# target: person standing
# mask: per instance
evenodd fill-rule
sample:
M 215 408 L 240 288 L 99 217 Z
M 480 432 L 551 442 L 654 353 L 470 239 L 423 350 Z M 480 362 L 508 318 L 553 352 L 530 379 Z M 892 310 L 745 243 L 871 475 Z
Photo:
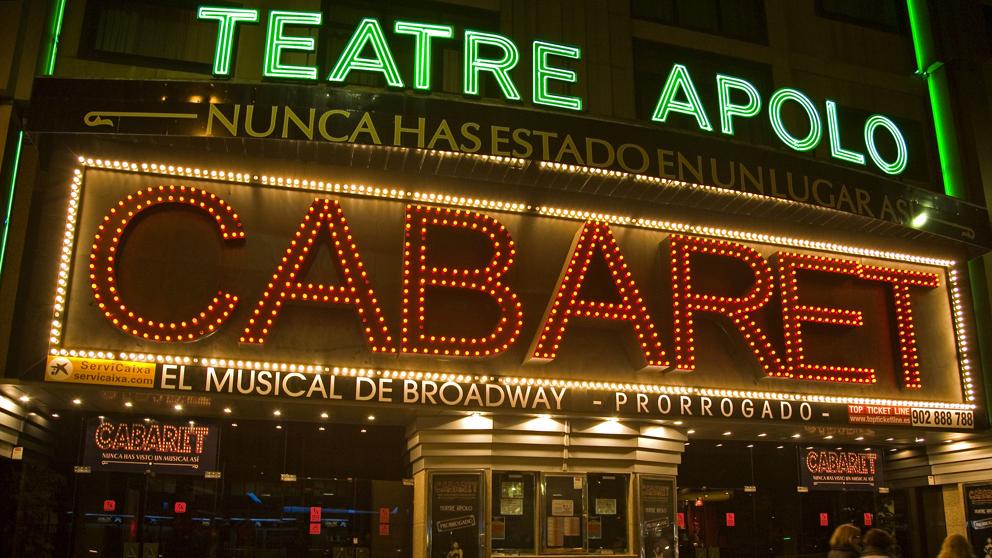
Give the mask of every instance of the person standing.
M 830 551 L 827 558 L 858 558 L 860 550 L 860 539 L 861 533 L 860 529 L 852 524 L 842 524 L 835 529 L 830 539 Z
M 944 539 L 938 558 L 975 558 L 975 555 L 968 540 L 963 535 L 957 534 L 951 534 Z
M 862 540 L 864 547 L 861 554 L 861 558 L 891 558 L 892 554 L 893 540 L 892 536 L 886 531 L 879 529 L 871 529 L 865 535 Z

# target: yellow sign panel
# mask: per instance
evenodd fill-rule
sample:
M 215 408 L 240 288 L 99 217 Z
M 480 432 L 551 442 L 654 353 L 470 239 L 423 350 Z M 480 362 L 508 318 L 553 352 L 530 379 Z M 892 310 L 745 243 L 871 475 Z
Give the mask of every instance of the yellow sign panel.
M 45 381 L 120 386 L 140 388 L 154 388 L 155 364 L 105 359 L 79 357 L 49 356 L 46 364 Z

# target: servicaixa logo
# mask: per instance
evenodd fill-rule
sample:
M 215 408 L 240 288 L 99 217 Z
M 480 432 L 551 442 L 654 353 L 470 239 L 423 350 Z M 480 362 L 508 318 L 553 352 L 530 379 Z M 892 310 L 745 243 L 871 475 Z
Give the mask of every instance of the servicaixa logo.
M 901 131 L 891 119 L 882 115 L 872 115 L 863 122 L 863 131 L 867 155 L 841 146 L 836 102 L 827 99 L 821 107 L 799 90 L 786 87 L 776 90 L 765 103 L 757 88 L 745 80 L 720 73 L 711 81 L 696 83 L 686 65 L 674 64 L 659 95 L 651 120 L 664 123 L 673 112 L 693 117 L 701 131 L 716 131 L 698 94 L 698 87 L 716 87 L 720 133 L 733 136 L 735 119 L 756 118 L 765 112 L 777 137 L 790 149 L 803 152 L 817 148 L 823 140 L 825 127 L 832 157 L 855 165 L 866 165 L 869 157 L 875 166 L 887 174 L 898 175 L 904 171 L 908 162 L 908 149 Z M 520 51 L 513 39 L 499 34 L 465 29 L 458 38 L 452 25 L 404 21 L 393 21 L 393 32 L 405 39 L 401 44 L 390 44 L 378 18 L 365 18 L 360 21 L 325 79 L 331 83 L 343 84 L 353 71 L 381 74 L 390 88 L 411 88 L 428 93 L 432 90 L 432 47 L 436 41 L 462 41 L 462 92 L 468 96 L 479 96 L 481 76 L 492 77 L 505 100 L 520 101 L 522 97 L 512 75 L 521 61 Z M 264 44 L 263 75 L 267 79 L 320 80 L 317 66 L 283 63 L 283 54 L 287 52 L 314 52 L 317 40 L 309 36 L 292 35 L 287 27 L 316 27 L 322 24 L 322 12 L 269 10 Z M 576 111 L 583 110 L 583 98 L 560 92 L 564 85 L 577 83 L 580 77 L 576 71 L 559 65 L 566 60 L 581 60 L 580 47 L 538 40 L 531 44 L 532 103 Z M 198 19 L 216 21 L 218 28 L 213 64 L 213 74 L 218 77 L 230 76 L 235 47 L 236 28 L 240 24 L 258 24 L 261 18 L 258 9 L 202 6 L 198 10 Z M 393 48 L 413 49 L 412 83 L 405 82 L 393 55 Z M 782 110 L 789 104 L 797 105 L 805 123 L 793 122 L 791 129 L 786 125 Z M 877 139 L 878 134 L 889 134 L 892 143 L 882 154 Z

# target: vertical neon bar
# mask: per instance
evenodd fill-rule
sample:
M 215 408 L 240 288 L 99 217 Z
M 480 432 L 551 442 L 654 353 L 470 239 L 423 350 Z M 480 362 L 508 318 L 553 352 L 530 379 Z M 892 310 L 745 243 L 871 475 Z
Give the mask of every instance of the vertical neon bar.
M 960 153 L 954 125 L 950 93 L 945 68 L 937 59 L 931 29 L 929 13 L 926 0 L 907 0 L 907 7 L 917 65 L 917 71 L 927 82 L 944 185 L 945 195 L 963 199 L 966 195 L 965 182 L 960 161 Z
M 5 255 L 7 247 L 9 229 L 16 183 L 17 180 L 24 132 L 21 129 L 18 133 L 11 172 L 11 177 L 8 188 L 7 202 L 3 224 L 2 239 L 0 239 L 0 277 L 2 277 L 5 260 Z
M 43 65 L 41 69 L 41 74 L 45 76 L 52 76 L 54 73 L 59 39 L 61 31 L 65 8 L 66 0 L 53 0 L 53 8 L 50 19 L 49 28 L 50 35 L 47 47 Z

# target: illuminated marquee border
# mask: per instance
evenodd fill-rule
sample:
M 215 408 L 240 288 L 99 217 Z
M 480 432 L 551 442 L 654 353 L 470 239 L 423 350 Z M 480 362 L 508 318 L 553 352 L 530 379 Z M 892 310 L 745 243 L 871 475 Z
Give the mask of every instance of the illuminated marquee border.
M 189 167 L 179 165 L 97 159 L 80 156 L 71 180 L 60 262 L 55 289 L 48 351 L 54 356 L 77 356 L 161 363 L 265 369 L 366 377 L 465 382 L 497 382 L 513 385 L 532 385 L 664 394 L 759 398 L 787 401 L 803 401 L 823 403 L 885 405 L 961 409 L 977 409 L 968 326 L 961 292 L 959 263 L 952 260 L 790 237 L 670 221 L 636 218 L 563 207 L 547 206 L 352 184 Z M 950 299 L 964 403 L 936 401 L 904 400 L 645 384 L 503 376 L 497 377 L 423 371 L 343 367 L 297 363 L 250 361 L 226 358 L 197 357 L 70 348 L 63 346 L 63 328 L 85 171 L 89 168 L 164 176 L 237 183 L 383 199 L 390 199 L 460 208 L 483 209 L 507 213 L 537 215 L 570 220 L 594 220 L 621 226 L 775 245 L 934 266 L 945 268 Z M 559 163 L 540 163 L 541 167 L 560 171 L 624 177 L 666 185 L 685 186 L 707 190 L 712 187 L 646 176 Z M 482 155 L 437 153 L 442 156 L 470 157 L 519 167 L 526 163 L 520 159 Z

